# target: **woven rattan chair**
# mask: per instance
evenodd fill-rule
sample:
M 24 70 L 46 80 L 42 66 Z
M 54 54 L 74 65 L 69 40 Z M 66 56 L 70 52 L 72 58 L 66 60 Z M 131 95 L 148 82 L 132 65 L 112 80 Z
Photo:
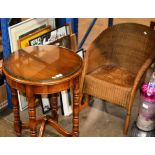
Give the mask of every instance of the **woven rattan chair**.
M 101 33 L 90 45 L 86 51 L 84 61 L 84 67 L 81 80 L 81 90 L 82 94 L 90 95 L 107 101 L 120 106 L 126 109 L 127 111 L 125 122 L 124 130 L 124 134 L 127 134 L 131 115 L 131 111 L 136 91 L 145 72 L 149 67 L 152 63 L 155 57 L 155 31 L 146 26 L 138 24 L 132 23 L 122 23 L 124 24 L 119 24 L 112 27 L 108 28 Z

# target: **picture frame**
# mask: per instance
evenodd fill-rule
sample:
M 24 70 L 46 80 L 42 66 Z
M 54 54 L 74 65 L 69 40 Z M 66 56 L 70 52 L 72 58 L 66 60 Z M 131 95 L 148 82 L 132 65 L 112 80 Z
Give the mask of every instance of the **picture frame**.
M 73 102 L 70 90 L 63 90 L 65 91 L 61 91 L 60 96 L 60 100 L 62 108 L 62 112 L 64 116 L 68 116 L 72 114 L 72 104 Z
M 66 36 L 62 37 L 64 38 L 58 39 L 58 40 L 54 42 L 49 44 L 50 45 L 55 45 L 60 47 L 64 47 L 70 49 L 71 48 L 71 44 L 70 35 Z
M 18 47 L 20 48 L 24 48 L 28 46 L 29 46 L 29 41 L 33 39 L 46 33 L 51 31 L 51 26 L 47 26 L 43 28 L 38 30 L 23 37 L 18 40 Z
M 76 52 L 83 60 L 84 58 L 84 49 L 83 48 L 77 51 Z
M 18 91 L 17 92 L 18 98 L 20 111 L 25 111 L 23 110 L 27 109 L 28 105 L 27 104 L 28 102 L 25 94 Z
M 19 49 L 17 40 L 21 38 L 19 37 L 24 37 L 21 35 L 25 35 L 29 33 L 32 33 L 32 31 L 45 26 L 45 27 L 50 25 L 52 30 L 53 29 L 57 28 L 56 27 L 55 20 L 55 18 L 32 18 L 30 19 L 29 19 L 14 25 L 9 27 L 8 29 L 9 33 L 10 43 L 11 48 L 11 52 L 13 52 Z
M 52 101 L 49 101 L 49 99 L 48 95 L 41 95 L 40 99 L 42 111 L 43 114 L 45 114 L 51 110 L 50 102 Z
M 70 26 L 69 24 L 64 26 L 63 26 L 57 29 L 51 30 L 51 31 L 44 34 L 33 39 L 29 41 L 29 46 L 44 45 L 48 45 L 52 43 L 60 40 L 60 39 L 65 37 L 66 36 L 71 35 L 72 31 L 70 30 Z

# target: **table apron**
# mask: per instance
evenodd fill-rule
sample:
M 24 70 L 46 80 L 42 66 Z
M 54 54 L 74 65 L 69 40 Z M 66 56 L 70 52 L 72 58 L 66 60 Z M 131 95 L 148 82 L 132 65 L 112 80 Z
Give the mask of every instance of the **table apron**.
M 57 84 L 51 85 L 42 85 L 44 86 L 31 85 L 31 87 L 33 90 L 33 94 L 50 94 L 63 91 L 64 90 L 66 90 L 73 87 L 76 83 L 76 79 L 80 77 L 76 77 L 68 81 Z M 9 86 L 15 89 L 21 91 L 19 92 L 25 93 L 26 91 L 26 86 L 29 86 L 26 84 L 22 84 L 12 80 L 8 78 L 7 77 L 7 81 L 9 85 Z

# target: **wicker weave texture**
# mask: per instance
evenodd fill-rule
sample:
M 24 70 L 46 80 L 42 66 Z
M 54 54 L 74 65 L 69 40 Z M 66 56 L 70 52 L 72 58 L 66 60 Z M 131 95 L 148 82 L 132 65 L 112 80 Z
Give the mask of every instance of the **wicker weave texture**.
M 89 53 L 89 57 L 88 62 L 90 64 L 87 70 L 89 72 L 90 72 L 97 68 L 104 63 L 113 63 L 117 65 L 125 68 L 131 72 L 136 73 L 137 73 L 143 63 L 155 47 L 155 43 L 154 42 L 155 38 L 155 34 L 154 31 L 145 26 L 138 24 L 134 24 L 130 23 L 132 24 L 119 24 L 112 27 L 102 32 L 95 40 L 90 46 L 88 49 Z M 97 60 L 96 63 L 92 61 Z
M 105 65 L 85 76 L 85 82 L 83 90 L 83 92 L 98 97 L 121 106 L 125 108 L 127 108 L 130 97 L 131 89 L 134 81 L 135 75 L 134 75 L 126 70 L 122 69 L 124 68 L 119 68 L 115 66 L 111 65 Z
M 127 114 L 125 124 L 124 133 L 128 133 L 127 132 L 129 124 L 132 106 L 136 91 L 140 82 L 141 82 L 143 76 L 145 72 L 149 67 L 155 58 L 155 31 L 146 26 L 140 24 L 130 23 L 119 24 L 109 28 L 102 32 L 91 44 L 88 48 L 86 52 L 84 62 L 84 66 L 81 81 L 81 92 L 106 100 L 115 104 L 123 107 L 127 110 Z

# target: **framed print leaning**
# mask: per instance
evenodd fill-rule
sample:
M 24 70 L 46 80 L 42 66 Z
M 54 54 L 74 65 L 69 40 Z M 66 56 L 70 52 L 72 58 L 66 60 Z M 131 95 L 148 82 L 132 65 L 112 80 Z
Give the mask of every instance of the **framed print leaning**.
M 8 29 L 9 33 L 10 42 L 11 50 L 12 52 L 18 50 L 18 44 L 17 40 L 21 38 L 19 37 L 23 37 L 41 28 L 43 28 L 50 25 L 52 30 L 56 28 L 55 23 L 55 19 L 53 18 L 31 18 L 33 19 L 29 19 L 14 25 L 9 27 Z
M 77 51 L 76 52 L 83 60 L 84 58 L 84 49 L 83 48 Z
M 72 34 L 72 31 L 70 31 L 70 26 L 68 23 L 68 25 L 60 27 L 60 28 L 53 30 L 50 31 L 31 40 L 30 39 L 29 44 L 30 46 L 39 45 L 48 45 L 59 40 L 60 39 L 64 37 Z
M 29 41 L 37 37 L 39 37 L 39 36 L 44 34 L 50 31 L 51 31 L 51 26 L 45 26 L 47 27 L 38 30 L 23 37 L 18 40 L 18 46 L 19 48 L 23 48 L 29 46 Z

